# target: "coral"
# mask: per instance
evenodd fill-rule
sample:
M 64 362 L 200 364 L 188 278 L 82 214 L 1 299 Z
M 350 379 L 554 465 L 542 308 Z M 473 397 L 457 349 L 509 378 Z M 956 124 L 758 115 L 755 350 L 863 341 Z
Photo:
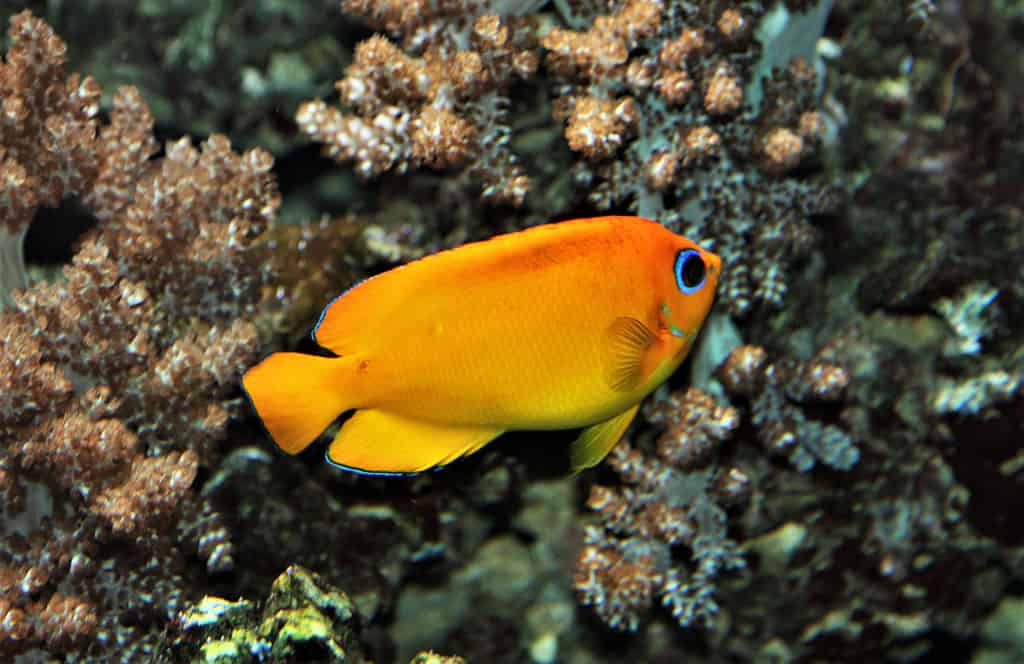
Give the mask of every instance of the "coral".
M 811 252 L 816 234 L 807 217 L 835 209 L 838 192 L 798 172 L 810 168 L 826 136 L 826 121 L 817 107 L 815 70 L 800 57 L 774 72 L 762 69 L 761 44 L 753 34 L 764 13 L 759 4 L 742 2 L 703 4 L 633 0 L 613 4 L 615 11 L 596 17 L 587 30 L 553 29 L 540 41 L 547 50 L 545 66 L 563 85 L 556 89 L 555 115 L 564 122 L 568 145 L 583 157 L 574 174 L 577 182 L 597 209 L 632 208 L 642 216 L 655 218 L 718 252 L 727 266 L 719 292 L 733 314 L 744 315 L 758 302 L 780 307 L 787 289 L 787 266 Z
M 210 501 L 204 498 L 200 500 L 198 505 L 189 505 L 183 511 L 183 515 L 178 524 L 178 535 L 180 540 L 191 544 L 199 558 L 204 561 L 207 571 L 212 574 L 228 572 L 235 568 L 235 548 L 230 531 L 223 516 L 215 510 Z
M 465 660 L 461 657 L 457 656 L 449 656 L 441 655 L 432 651 L 427 651 L 416 654 L 411 660 L 409 664 L 465 664 Z
M 710 625 L 718 610 L 713 587 L 717 574 L 746 565 L 726 530 L 726 514 L 720 503 L 742 503 L 748 481 L 741 470 L 733 468 L 720 473 L 706 468 L 720 444 L 731 436 L 740 423 L 737 410 L 716 405 L 709 396 L 693 387 L 649 408 L 648 419 L 665 427 L 657 442 L 657 456 L 649 456 L 622 441 L 612 452 L 608 462 L 627 486 L 618 489 L 594 484 L 586 504 L 599 515 L 600 525 L 586 525 L 583 547 L 578 556 L 574 584 L 581 603 L 591 607 L 610 628 L 635 632 L 656 598 L 668 608 L 681 626 Z M 674 560 L 674 552 L 680 546 L 690 551 L 690 565 Z
M 963 521 L 969 493 L 965 487 L 956 483 L 952 469 L 936 454 L 922 460 L 894 470 L 885 481 L 877 483 L 869 489 L 873 495 L 862 500 L 871 522 L 861 547 L 876 560 L 879 574 L 899 582 L 920 571 L 922 554 L 930 552 L 939 557 L 949 555 L 943 544 Z
M 3 625 L 0 635 L 3 641 L 2 652 L 11 657 L 25 646 L 35 643 L 42 643 L 49 649 L 60 651 L 85 645 L 96 637 L 98 625 L 97 617 L 91 605 L 74 597 L 66 597 L 55 592 L 44 606 L 37 605 L 30 608 L 31 615 L 15 607 L 5 600 L 0 600 L 0 621 Z
M 344 10 L 364 16 L 373 27 L 404 35 L 403 48 L 380 34 L 358 44 L 353 62 L 336 85 L 347 113 L 320 100 L 304 103 L 295 118 L 303 132 L 324 145 L 324 153 L 339 162 L 353 163 L 357 174 L 366 179 L 388 171 L 400 173 L 425 165 L 440 170 L 459 170 L 478 184 L 483 200 L 520 206 L 531 184 L 508 147 L 509 132 L 505 122 L 506 94 L 513 82 L 532 76 L 539 61 L 532 49 L 534 38 L 530 25 L 514 17 L 503 17 L 487 12 L 484 3 L 414 4 L 372 3 L 349 0 L 343 3 Z
M 809 471 L 819 462 L 839 470 L 849 470 L 858 462 L 860 453 L 850 433 L 837 425 L 808 417 L 804 410 L 816 405 L 841 402 L 849 382 L 849 376 L 841 366 L 818 359 L 799 361 L 789 357 L 770 363 L 765 348 L 747 345 L 734 349 L 717 371 L 718 377 L 730 393 L 750 400 L 750 420 L 757 429 L 758 440 L 770 453 L 785 455 L 796 468 L 803 472 Z
M 807 218 L 836 210 L 839 192 L 811 176 L 830 127 L 816 100 L 819 86 L 815 68 L 799 57 L 773 70 L 774 54 L 763 55 L 755 31 L 765 12 L 754 2 L 717 3 L 712 6 L 642 0 L 557 8 L 576 29 L 549 26 L 537 19 L 503 15 L 504 7 L 487 3 L 370 3 L 353 0 L 342 4 L 346 10 L 364 16 L 372 27 L 402 38 L 401 45 L 380 34 L 362 42 L 338 87 L 341 108 L 319 100 L 302 105 L 296 119 L 305 133 L 324 145 L 324 153 L 353 167 L 362 178 L 424 166 L 453 172 L 447 180 L 463 190 L 473 180 L 486 201 L 521 205 L 542 170 L 531 158 L 523 168 L 508 149 L 512 138 L 504 113 L 512 81 L 526 80 L 550 90 L 554 120 L 564 124 L 565 141 L 579 159 L 571 174 L 590 207 L 614 211 L 629 207 L 715 249 L 728 265 L 720 292 L 733 314 L 745 315 L 758 303 L 779 307 L 786 295 L 789 265 L 811 255 L 818 234 Z M 543 67 L 549 78 L 536 77 L 538 45 L 546 49 Z M 516 13 L 525 14 L 532 6 L 526 2 Z
M 315 571 L 327 583 L 344 589 L 365 621 L 376 621 L 385 616 L 400 622 L 402 611 L 398 601 L 414 597 L 413 579 L 439 576 L 466 560 L 484 540 L 484 515 L 479 515 L 460 497 L 477 478 L 473 471 L 423 475 L 406 481 L 400 478 L 369 479 L 318 467 L 320 458 L 296 459 L 274 454 L 264 437 L 253 428 L 244 438 L 252 442 L 229 452 L 212 471 L 201 492 L 231 534 L 231 554 L 236 564 L 226 584 L 217 584 L 215 594 L 256 598 L 288 565 L 300 565 Z M 407 649 L 399 637 L 400 625 L 389 627 L 387 638 L 378 630 L 377 638 L 394 643 L 402 659 L 410 657 L 419 649 L 441 646 L 440 637 Z M 188 515 L 181 547 L 194 552 L 202 535 L 192 533 L 192 517 Z M 430 632 L 418 623 L 424 616 L 416 615 L 415 635 L 422 637 Z M 446 608 L 460 604 L 453 596 L 445 599 Z M 205 556 L 198 554 L 196 564 L 206 564 Z M 440 620 L 439 612 L 431 611 L 432 621 Z M 480 585 L 479 575 L 467 580 Z
M 48 5 L 45 17 L 68 44 L 67 58 L 107 87 L 126 84 L 137 85 L 152 110 L 158 126 L 171 135 L 190 133 L 199 137 L 221 132 L 229 133 L 235 144 L 248 147 L 258 145 L 279 156 L 294 144 L 294 126 L 284 114 L 323 89 L 322 81 L 330 80 L 347 47 L 332 36 L 352 29 L 337 10 L 338 0 L 317 0 L 307 3 L 282 3 L 275 0 L 224 0 L 204 5 L 185 1 L 121 4 L 107 0 L 82 0 L 73 5 Z M 253 29 L 253 26 L 274 26 L 274 29 Z M 17 3 L 23 6 L 43 6 L 38 3 Z
M 945 415 L 958 413 L 962 415 L 977 415 L 995 404 L 1008 401 L 1016 394 L 1021 384 L 1021 376 L 1001 369 L 996 369 L 960 380 L 941 378 L 930 396 L 929 404 L 934 414 Z
M 3 112 L 0 121 L 0 203 L 0 305 L 9 301 L 9 290 L 27 286 L 22 244 L 37 206 L 56 206 L 66 196 L 75 195 L 95 203 L 117 203 L 124 188 L 126 171 L 139 167 L 157 148 L 150 134 L 152 120 L 134 89 L 126 88 L 118 93 L 111 124 L 100 134 L 98 116 L 101 88 L 94 79 L 73 74 L 66 77 L 64 69 L 67 47 L 47 24 L 26 11 L 11 17 L 8 34 L 10 45 L 0 69 L 0 96 Z
M 993 303 L 999 294 L 999 290 L 984 282 L 977 282 L 967 286 L 954 298 L 941 298 L 935 304 L 936 310 L 941 314 L 955 334 L 955 339 L 948 344 L 946 354 L 952 356 L 977 354 L 981 349 L 981 340 L 989 335 L 992 319 L 997 315 Z
M 275 661 L 300 661 L 294 658 L 306 660 L 316 653 L 330 661 L 363 662 L 366 658 L 359 648 L 356 638 L 358 624 L 353 603 L 345 593 L 331 586 L 309 570 L 298 566 L 291 566 L 278 576 L 271 587 L 269 595 L 259 608 L 247 600 L 231 601 L 216 597 L 207 596 L 178 615 L 176 623 L 179 633 L 175 638 L 175 650 L 182 655 L 193 653 L 191 661 L 220 662 L 243 662 L 271 658 Z
M 358 663 L 372 660 L 363 650 L 360 641 L 362 623 L 353 600 L 344 592 L 309 570 L 292 564 L 273 581 L 268 597 L 258 602 L 242 599 L 233 601 L 214 596 L 206 596 L 179 612 L 174 622 L 170 642 L 178 661 L 205 662 L 296 661 L 329 661 Z M 423 651 L 409 660 L 413 664 L 464 664 L 465 660 L 457 656 L 443 656 L 431 651 Z
M 1024 466 L 1021 319 L 1024 311 L 1020 38 L 1024 17 L 1014 4 L 824 0 L 685 2 L 598 0 L 508 3 L 351 0 L 139 3 L 45 3 L 66 44 L 30 13 L 14 15 L 0 72 L 0 595 L 0 661 L 408 661 L 420 648 L 464 655 L 467 661 L 872 661 L 1013 656 L 1017 643 L 1005 635 L 1020 607 L 1005 597 L 1020 588 Z M 688 390 L 659 393 L 607 464 L 575 478 L 554 469 L 545 434 L 519 434 L 438 474 L 372 480 L 333 472 L 314 457 L 275 457 L 237 390 L 237 375 L 267 346 L 296 348 L 325 302 L 361 277 L 455 244 L 553 219 L 629 209 L 657 219 L 724 255 L 719 321 L 732 318 L 746 340 L 717 375 L 725 390 L 714 397 Z M 295 146 L 295 107 L 329 90 L 340 63 L 349 65 L 337 87 L 340 101 L 310 102 L 297 117 L 346 170 Z M 234 146 L 273 145 L 289 205 L 280 224 L 270 159 Z M 623 635 L 589 634 L 577 603 Z M 850 196 L 832 224 L 838 191 L 824 184 L 835 173 Z M 35 243 L 60 234 L 63 254 L 41 256 Z M 711 324 L 703 332 L 716 350 L 725 345 Z M 414 662 L 460 661 L 425 651 Z M 566 582 L 566 560 L 577 566 L 576 589 Z M 71 246 L 75 217 L 87 228 Z M 27 228 L 29 277 L 21 247 Z
M 361 220 L 353 214 L 336 218 L 324 217 L 314 222 L 302 224 L 278 224 L 267 231 L 265 245 L 271 270 L 275 277 L 274 282 L 264 287 L 259 321 L 269 328 L 260 332 L 306 336 L 327 302 L 338 294 L 340 284 L 354 283 L 356 279 L 353 266 L 361 254 L 362 245 L 357 240 L 362 227 Z
M 134 536 L 151 531 L 162 530 L 160 522 L 174 519 L 176 509 L 195 479 L 198 465 L 197 455 L 189 449 L 182 453 L 173 452 L 157 457 L 135 457 L 123 483 L 106 489 L 95 498 L 95 512 L 108 521 L 114 534 Z
M 63 73 L 65 45 L 44 22 L 25 12 L 11 18 L 10 47 L 0 73 L 4 112 L 0 127 L 5 194 L 27 205 L 5 208 L 5 226 L 17 240 L 38 206 L 54 207 L 75 196 L 97 220 L 59 277 L 9 294 L 10 305 L 0 315 L 0 365 L 4 390 L 0 403 L 1 462 L 7 496 L 0 561 L 5 579 L 0 594 L 12 626 L 0 647 L 11 654 L 39 648 L 55 656 L 144 657 L 187 590 L 183 577 L 186 552 L 170 537 L 179 523 L 192 522 L 193 555 L 203 555 L 208 569 L 226 570 L 232 561 L 230 541 L 214 511 L 192 493 L 200 465 L 213 463 L 237 399 L 237 376 L 254 358 L 260 341 L 252 319 L 268 274 L 256 242 L 275 215 L 279 200 L 268 154 L 258 149 L 237 155 L 223 136 L 210 136 L 197 151 L 188 138 L 168 143 L 158 158 L 151 113 L 136 90 L 124 87 L 115 94 L 109 124 L 99 121 L 100 86 L 92 79 Z

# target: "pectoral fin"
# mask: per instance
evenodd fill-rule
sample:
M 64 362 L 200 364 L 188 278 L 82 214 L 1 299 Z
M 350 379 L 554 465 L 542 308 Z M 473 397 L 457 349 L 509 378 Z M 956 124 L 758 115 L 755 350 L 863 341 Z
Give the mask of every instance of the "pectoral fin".
M 622 413 L 610 419 L 591 426 L 583 430 L 572 445 L 570 452 L 570 462 L 575 473 L 598 464 L 612 449 L 616 445 L 623 435 L 639 409 L 639 403 Z
M 650 360 L 651 351 L 658 340 L 657 334 L 639 320 L 629 317 L 620 317 L 615 319 L 605 332 L 603 354 L 604 377 L 608 385 L 617 391 L 631 391 L 640 385 L 653 371 L 653 364 Z
M 416 420 L 378 410 L 359 410 L 346 422 L 330 445 L 327 454 L 328 462 L 346 469 L 369 474 L 409 474 L 444 465 L 475 451 L 502 433 L 500 429 L 434 423 Z

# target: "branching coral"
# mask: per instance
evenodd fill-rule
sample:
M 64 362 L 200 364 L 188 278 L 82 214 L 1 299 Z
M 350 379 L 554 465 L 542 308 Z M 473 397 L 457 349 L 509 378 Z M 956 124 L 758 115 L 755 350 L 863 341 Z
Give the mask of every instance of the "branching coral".
M 101 89 L 94 79 L 64 72 L 66 46 L 47 24 L 34 18 L 27 11 L 12 17 L 9 32 L 10 47 L 0 67 L 0 204 L 0 304 L 8 301 L 10 289 L 27 285 L 21 244 L 38 205 L 55 206 L 66 196 L 115 200 L 120 176 L 149 157 L 156 147 L 149 133 L 152 119 L 131 109 L 140 103 L 137 94 L 128 88 L 120 93 L 111 127 L 102 135 L 98 135 L 98 114 Z
M 934 414 L 945 415 L 958 413 L 962 415 L 975 415 L 985 411 L 995 404 L 1009 401 L 1018 391 L 1022 383 L 1022 376 L 1000 369 L 996 369 L 957 381 L 949 378 L 941 378 L 929 398 L 929 406 Z
M 133 88 L 118 91 L 109 123 L 101 126 L 97 113 L 101 90 L 93 80 L 63 74 L 65 46 L 46 24 L 25 11 L 11 19 L 11 46 L 0 74 L 3 114 L 0 120 L 0 147 L 5 199 L 21 202 L 3 210 L 10 238 L 22 234 L 38 205 L 55 206 L 76 195 L 99 220 L 59 279 L 12 293 L 12 305 L 0 315 L 0 433 L 5 545 L 0 550 L 0 602 L 7 626 L 0 648 L 9 655 L 40 646 L 54 654 L 77 651 L 139 658 L 183 594 L 183 550 L 167 537 L 176 524 L 188 522 L 182 542 L 212 570 L 223 569 L 232 556 L 218 517 L 190 492 L 201 463 L 214 459 L 216 443 L 224 437 L 239 373 L 253 358 L 259 341 L 251 317 L 266 275 L 255 241 L 275 215 L 278 198 L 269 155 L 259 149 L 236 155 L 224 137 L 212 136 L 197 151 L 187 138 L 168 144 L 158 160 L 149 110 Z M 124 611 L 138 611 L 146 603 L 145 620 L 123 620 Z
M 993 304 L 999 294 L 999 290 L 984 282 L 976 282 L 967 286 L 954 298 L 941 298 L 935 304 L 936 309 L 948 323 L 956 337 L 947 344 L 946 354 L 950 356 L 977 354 L 981 349 L 981 341 L 991 333 L 992 320 L 998 316 L 997 309 Z
M 484 201 L 520 205 L 531 184 L 508 147 L 509 136 L 504 117 L 507 90 L 514 81 L 533 75 L 539 63 L 533 49 L 533 32 L 529 25 L 513 17 L 501 17 L 472 3 L 373 3 L 351 0 L 343 4 L 346 10 L 364 16 L 374 27 L 405 35 L 403 49 L 380 34 L 357 45 L 354 61 L 336 85 L 343 105 L 355 112 L 346 113 L 319 100 L 301 105 L 296 120 L 304 133 L 324 144 L 324 153 L 340 162 L 352 162 L 358 174 L 366 179 L 387 171 L 400 172 L 425 165 L 437 169 L 459 169 L 479 184 Z
M 381 34 L 358 44 L 354 61 L 338 84 L 342 109 L 317 101 L 302 105 L 296 119 L 305 133 L 325 145 L 325 153 L 366 177 L 423 166 L 462 170 L 458 179 L 479 181 L 484 200 L 520 205 L 531 181 L 510 153 L 503 110 L 510 85 L 517 80 L 535 80 L 549 88 L 555 120 L 565 123 L 565 142 L 580 158 L 573 176 L 592 207 L 615 211 L 630 206 L 643 216 L 657 219 L 716 250 L 728 264 L 721 291 L 732 313 L 742 316 L 758 303 L 780 306 L 786 293 L 788 266 L 811 253 L 816 235 L 807 218 L 834 209 L 838 193 L 808 176 L 828 130 L 817 104 L 818 79 L 814 68 L 800 57 L 773 72 L 774 55 L 763 55 L 756 33 L 765 12 L 759 3 L 734 2 L 703 5 L 642 0 L 557 7 L 579 29 L 553 28 L 546 22 L 506 16 L 490 3 L 370 3 L 353 0 L 342 4 L 346 10 L 364 16 L 373 27 L 403 37 L 401 47 Z M 535 78 L 537 44 L 545 48 L 546 79 Z M 583 30 L 584 16 L 593 18 Z
M 819 462 L 839 470 L 849 470 L 858 462 L 860 454 L 850 434 L 838 425 L 807 417 L 803 410 L 810 405 L 840 402 L 850 381 L 843 367 L 817 359 L 802 361 L 788 358 L 769 363 L 764 347 L 748 345 L 733 350 L 718 371 L 718 376 L 731 394 L 749 399 L 751 423 L 757 428 L 758 441 L 771 453 L 786 455 L 798 470 L 810 471 Z
M 565 121 L 568 144 L 584 158 L 575 175 L 594 206 L 604 210 L 628 205 L 644 216 L 662 220 L 719 252 L 730 269 L 724 272 L 721 293 L 734 314 L 744 314 L 757 302 L 778 306 L 786 292 L 786 266 L 811 250 L 815 234 L 806 217 L 832 209 L 836 196 L 827 187 L 794 173 L 812 159 L 825 137 L 826 123 L 815 105 L 816 75 L 807 61 L 797 58 L 763 84 L 757 80 L 761 46 L 753 34 L 763 12 L 758 3 L 741 2 L 702 4 L 631 0 L 617 5 L 617 11 L 597 17 L 586 31 L 554 29 L 543 38 L 548 70 L 566 83 L 557 94 L 556 115 Z
M 718 610 L 714 597 L 714 580 L 718 573 L 746 565 L 726 531 L 726 515 L 719 503 L 743 502 L 749 481 L 739 468 L 716 472 L 707 468 L 718 446 L 732 435 L 740 421 L 736 409 L 717 406 L 709 396 L 693 387 L 681 395 L 675 395 L 650 409 L 648 418 L 666 428 L 657 441 L 657 457 L 649 456 L 622 441 L 609 456 L 609 463 L 627 485 L 619 489 L 594 484 L 586 504 L 600 515 L 601 525 L 586 526 L 585 545 L 579 554 L 574 584 L 582 604 L 589 605 L 606 624 L 618 630 L 635 631 L 657 597 L 670 610 L 680 625 L 709 624 Z M 674 559 L 673 548 L 683 546 L 691 553 L 689 565 Z

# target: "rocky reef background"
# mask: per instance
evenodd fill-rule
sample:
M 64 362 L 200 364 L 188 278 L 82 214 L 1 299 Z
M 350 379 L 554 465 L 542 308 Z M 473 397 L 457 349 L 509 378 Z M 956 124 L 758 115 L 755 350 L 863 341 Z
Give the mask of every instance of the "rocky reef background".
M 1024 389 L 1024 11 L 1015 2 L 749 1 L 379 2 L 0 0 L 0 18 L 7 22 L 0 87 L 0 658 L 20 662 L 468 661 L 472 662 L 1021 661 L 1024 582 Z M 718 303 L 694 356 L 650 402 L 606 463 L 577 477 L 568 473 L 567 448 L 575 432 L 511 434 L 441 472 L 401 479 L 356 477 L 327 467 L 319 449 L 293 459 L 277 453 L 242 399 L 237 378 L 258 357 L 281 348 L 314 351 L 306 334 L 324 303 L 359 279 L 439 249 L 544 222 L 607 213 L 648 215 L 722 254 L 726 265 Z

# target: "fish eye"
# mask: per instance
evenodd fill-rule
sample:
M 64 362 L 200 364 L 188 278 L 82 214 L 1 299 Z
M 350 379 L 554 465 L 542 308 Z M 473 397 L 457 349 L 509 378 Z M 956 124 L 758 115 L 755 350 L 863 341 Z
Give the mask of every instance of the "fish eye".
M 698 251 L 691 249 L 683 249 L 677 256 L 675 261 L 674 270 L 677 286 L 682 293 L 690 294 L 696 291 L 706 282 L 707 268 L 703 259 Z

